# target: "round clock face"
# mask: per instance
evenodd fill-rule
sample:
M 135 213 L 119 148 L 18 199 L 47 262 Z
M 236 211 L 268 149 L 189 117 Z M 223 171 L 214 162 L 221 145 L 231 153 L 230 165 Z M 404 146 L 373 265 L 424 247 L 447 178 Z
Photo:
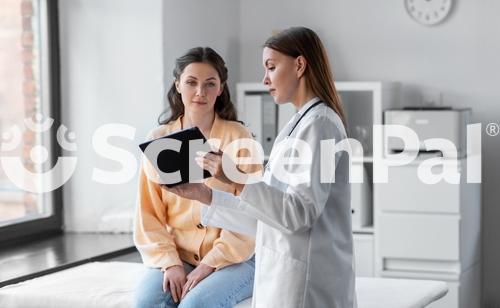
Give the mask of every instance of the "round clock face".
M 434 25 L 444 20 L 450 12 L 452 4 L 452 0 L 405 0 L 406 9 L 409 15 L 415 20 L 420 23 L 424 25 Z

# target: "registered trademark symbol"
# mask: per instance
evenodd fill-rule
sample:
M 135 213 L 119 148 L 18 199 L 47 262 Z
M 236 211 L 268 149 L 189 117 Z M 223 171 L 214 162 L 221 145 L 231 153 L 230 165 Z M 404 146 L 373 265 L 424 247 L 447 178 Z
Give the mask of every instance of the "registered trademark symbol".
M 500 128 L 499 124 L 495 123 L 489 123 L 486 127 L 486 134 L 488 134 L 490 136 L 497 136 L 500 132 Z

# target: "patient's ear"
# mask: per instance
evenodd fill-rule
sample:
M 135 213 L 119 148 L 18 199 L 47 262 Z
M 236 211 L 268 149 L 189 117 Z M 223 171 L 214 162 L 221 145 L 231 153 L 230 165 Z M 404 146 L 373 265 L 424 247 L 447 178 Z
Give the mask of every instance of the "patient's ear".
M 177 93 L 179 93 L 180 95 L 179 83 L 178 79 L 177 81 L 176 79 L 174 82 Z
M 219 96 L 223 93 L 224 89 L 225 83 L 221 83 L 220 91 L 219 92 L 217 96 Z

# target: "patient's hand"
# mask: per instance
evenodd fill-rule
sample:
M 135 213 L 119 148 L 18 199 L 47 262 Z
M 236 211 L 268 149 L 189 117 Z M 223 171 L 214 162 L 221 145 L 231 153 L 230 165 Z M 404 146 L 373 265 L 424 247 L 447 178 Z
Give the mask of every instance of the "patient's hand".
M 187 275 L 187 280 L 183 287 L 181 299 L 183 299 L 188 292 L 192 289 L 202 280 L 211 274 L 215 269 L 203 263 L 200 263 L 196 268 Z
M 168 191 L 186 199 L 195 200 L 205 204 L 210 205 L 212 201 L 212 190 L 207 186 L 203 183 L 187 183 L 179 185 L 169 188 L 164 185 L 161 186 Z
M 178 265 L 174 265 L 166 269 L 164 273 L 163 284 L 163 291 L 165 292 L 169 291 L 171 295 L 174 302 L 178 303 L 181 298 L 182 294 L 182 289 L 186 282 L 186 275 L 183 266 Z

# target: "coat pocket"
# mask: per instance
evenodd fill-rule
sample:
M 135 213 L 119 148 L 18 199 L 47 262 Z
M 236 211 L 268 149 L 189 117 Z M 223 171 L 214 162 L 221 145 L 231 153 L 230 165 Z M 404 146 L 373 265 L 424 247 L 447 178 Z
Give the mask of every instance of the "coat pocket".
M 260 246 L 260 258 L 257 282 L 257 307 L 302 307 L 303 303 L 307 270 L 307 266 L 305 262 L 292 258 L 282 253 L 266 247 Z

